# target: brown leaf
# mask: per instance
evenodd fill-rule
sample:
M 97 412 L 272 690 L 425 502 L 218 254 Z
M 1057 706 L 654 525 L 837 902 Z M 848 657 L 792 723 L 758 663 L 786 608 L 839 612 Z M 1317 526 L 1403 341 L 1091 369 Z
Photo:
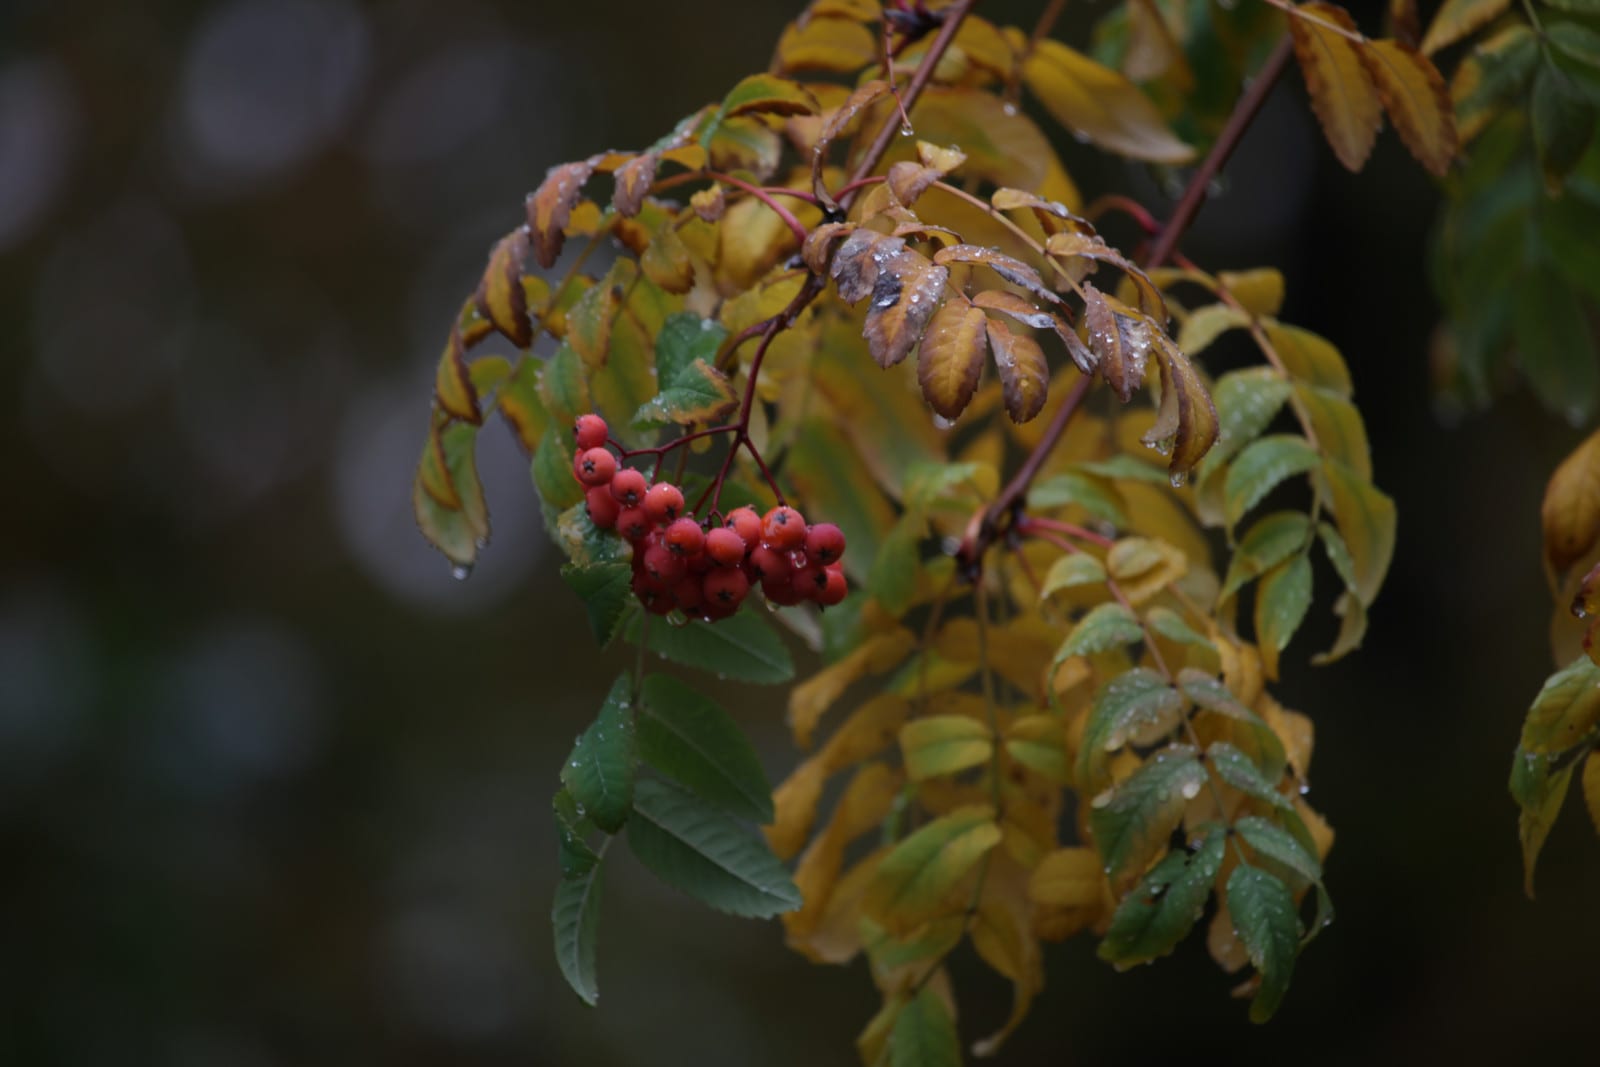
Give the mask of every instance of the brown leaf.
M 532 343 L 533 333 L 524 290 L 521 282 L 523 265 L 530 246 L 527 227 L 520 227 L 498 242 L 493 249 L 474 298 L 478 312 L 518 348 L 525 348 Z
M 719 184 L 692 194 L 690 201 L 691 206 L 700 219 L 708 223 L 716 223 L 721 219 L 726 207 L 726 196 L 724 188 Z
M 1216 441 L 1220 423 L 1212 399 L 1189 359 L 1165 334 L 1156 333 L 1156 353 L 1161 376 L 1162 392 L 1157 420 L 1142 438 L 1144 443 L 1159 448 L 1167 438 L 1173 439 L 1168 470 L 1177 484 L 1195 467 Z
M 882 265 L 906 246 L 901 238 L 889 237 L 871 230 L 855 229 L 833 255 L 830 273 L 836 284 L 840 298 L 849 304 L 855 304 L 873 293 Z
M 1015 423 L 1025 423 L 1037 416 L 1046 398 L 1049 374 L 1047 362 L 1040 347 L 1031 335 L 1014 333 L 1004 323 L 994 319 L 987 319 L 986 325 L 991 351 L 1002 383 L 1004 403 L 1008 414 Z
M 881 367 L 888 368 L 902 361 L 921 337 L 938 304 L 949 276 L 946 267 L 935 265 L 919 253 L 903 247 L 883 260 L 873 287 L 872 306 L 866 317 L 863 333 L 871 353 Z
M 1085 282 L 1085 323 L 1088 333 L 1088 346 L 1095 358 L 1096 365 L 1121 400 L 1127 404 L 1136 389 L 1144 383 L 1146 362 L 1157 337 L 1164 336 L 1158 326 L 1145 316 Z
M 948 420 L 957 419 L 971 400 L 978 386 L 987 347 L 987 315 L 963 297 L 953 296 L 935 315 L 923 338 L 918 356 L 917 373 L 923 396 L 936 413 Z
M 1589 554 L 1600 537 L 1600 431 L 1589 437 L 1561 462 L 1547 484 L 1541 509 L 1545 563 L 1552 577 L 1556 577 Z
M 1454 113 L 1446 83 L 1431 61 L 1412 48 L 1395 41 L 1367 41 L 1359 53 L 1361 62 L 1375 82 L 1378 94 L 1402 141 L 1415 158 L 1435 176 L 1444 176 L 1458 152 L 1458 144 Z
M 1324 24 L 1331 24 L 1356 35 L 1356 26 L 1347 11 L 1329 3 L 1313 2 L 1300 5 L 1295 11 L 1310 17 L 1290 17 L 1288 21 L 1296 55 L 1304 76 L 1313 109 L 1337 158 L 1350 170 L 1359 172 L 1370 154 L 1382 120 L 1382 106 L 1355 42 Z
M 625 218 L 631 218 L 638 214 L 656 174 L 660 161 L 660 154 L 656 152 L 646 152 L 636 157 L 617 169 L 614 176 L 615 186 L 612 202 L 618 213 Z
M 1053 235 L 1047 241 L 1046 249 L 1050 255 L 1065 258 L 1082 258 L 1097 262 L 1105 262 L 1121 270 L 1134 287 L 1142 310 L 1160 324 L 1165 324 L 1168 316 L 1164 295 L 1144 271 L 1093 232 L 1064 231 Z
M 887 184 L 894 196 L 902 205 L 911 206 L 932 185 L 943 177 L 943 172 L 935 168 L 908 161 L 901 161 L 890 167 L 887 177 Z
M 827 274 L 833 254 L 833 246 L 856 229 L 855 224 L 838 222 L 822 223 L 812 230 L 802 248 L 802 259 L 810 270 L 819 276 Z
M 564 242 L 567 222 L 581 194 L 582 188 L 595 169 L 596 160 L 584 160 L 551 168 L 544 182 L 526 199 L 527 226 L 533 237 L 533 246 L 537 262 L 546 269 L 552 267 Z
M 1061 315 L 1037 307 L 1018 295 L 1005 290 L 987 290 L 977 294 L 972 301 L 979 307 L 1000 312 L 1036 329 L 1051 329 L 1059 336 L 1075 364 L 1086 373 L 1093 373 L 1095 360 L 1073 328 Z
M 1049 302 L 1059 304 L 1062 300 L 1054 291 L 1044 284 L 1037 270 L 1019 260 L 989 248 L 968 244 L 958 244 L 940 250 L 934 257 L 934 262 L 944 265 L 954 262 L 982 266 L 991 269 L 1005 281 L 1026 289 Z

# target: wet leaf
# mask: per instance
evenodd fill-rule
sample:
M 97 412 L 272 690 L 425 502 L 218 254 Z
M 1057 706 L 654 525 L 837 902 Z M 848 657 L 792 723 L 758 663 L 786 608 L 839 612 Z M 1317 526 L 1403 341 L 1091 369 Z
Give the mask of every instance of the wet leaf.
M 1165 451 L 1170 440 L 1169 472 L 1175 486 L 1180 483 L 1200 462 L 1215 443 L 1219 432 L 1219 418 L 1212 398 L 1187 356 L 1162 333 L 1156 332 L 1154 337 L 1161 382 L 1161 397 L 1156 420 L 1140 439 L 1144 444 Z
M 565 230 L 585 184 L 595 169 L 594 161 L 580 161 L 551 168 L 545 180 L 526 201 L 527 229 L 519 232 L 523 234 L 524 250 L 530 233 L 536 260 L 542 268 L 548 269 L 553 266 L 565 240 Z M 494 315 L 484 310 L 484 315 L 494 321 Z M 504 330 L 497 321 L 497 328 Z M 517 339 L 509 335 L 515 344 Z
M 1129 609 L 1117 603 L 1103 603 L 1094 607 L 1075 625 L 1061 645 L 1055 657 L 1056 663 L 1075 655 L 1090 655 L 1143 640 L 1143 631 L 1137 619 Z
M 1549 677 L 1528 711 L 1522 728 L 1519 749 L 1528 754 L 1553 756 L 1564 752 L 1583 742 L 1600 723 L 1600 668 L 1586 657 L 1580 657 L 1565 668 Z
M 1324 461 L 1322 471 L 1331 491 L 1330 506 L 1349 552 L 1355 581 L 1355 589 L 1364 607 L 1375 600 L 1393 555 L 1396 533 L 1396 510 L 1393 500 L 1341 462 L 1329 459 Z
M 656 380 L 661 392 L 634 415 L 635 422 L 654 423 L 670 422 L 710 424 L 736 407 L 737 399 L 726 375 L 714 366 L 718 351 L 728 332 L 721 324 L 688 312 L 679 312 L 667 319 L 656 339 Z
M 647 764 L 677 780 L 701 798 L 739 817 L 768 824 L 774 818 L 771 789 L 754 748 L 725 710 L 680 681 L 664 675 L 651 675 L 643 682 L 637 728 L 640 755 Z
M 1524 889 L 1527 896 L 1533 899 L 1536 863 L 1545 841 L 1559 814 L 1570 784 L 1576 762 L 1568 762 L 1558 767 L 1554 758 L 1524 752 L 1520 748 L 1514 758 L 1509 790 L 1521 809 L 1519 817 L 1519 835 L 1524 861 Z
M 1261 650 L 1264 670 L 1269 678 L 1278 678 L 1278 658 L 1302 623 L 1309 608 L 1312 595 L 1312 570 L 1308 556 L 1300 554 L 1275 567 L 1263 576 L 1256 595 L 1255 616 L 1256 637 Z
M 606 833 L 617 834 L 627 819 L 633 800 L 637 759 L 629 677 L 625 674 L 617 678 L 595 721 L 579 738 L 561 773 L 561 781 L 575 802 L 579 812 Z
M 1300 927 L 1292 895 L 1281 881 L 1261 869 L 1242 864 L 1234 870 L 1227 883 L 1227 903 L 1236 931 L 1261 979 L 1260 988 L 1251 1005 L 1250 1017 L 1253 1022 L 1265 1022 L 1275 1013 L 1289 985 L 1300 944 Z
M 993 741 L 986 723 L 961 715 L 938 715 L 911 721 L 901 728 L 899 741 L 907 773 L 914 781 L 952 773 L 987 762 L 993 754 Z
M 1391 40 L 1369 40 L 1359 47 L 1359 57 L 1370 76 L 1399 137 L 1414 157 L 1436 176 L 1444 176 L 1459 150 L 1454 113 L 1448 89 L 1440 73 L 1427 58 L 1408 45 Z
M 1370 479 L 1372 475 L 1372 461 L 1364 423 L 1355 405 L 1336 392 L 1297 382 L 1294 387 L 1296 397 L 1307 414 L 1320 449 L 1326 454 L 1346 464 L 1361 477 Z
M 1025 423 L 1036 417 L 1045 402 L 1049 376 L 1048 365 L 1041 349 L 1030 335 L 1014 333 L 1000 321 L 988 319 L 986 325 L 990 348 L 1003 388 L 1003 399 L 1008 416 L 1016 423 Z
M 439 407 L 454 417 L 474 424 L 481 423 L 478 393 L 472 381 L 465 358 L 460 330 L 452 330 L 448 341 L 437 366 L 435 380 L 435 400 Z
M 1309 543 L 1311 522 L 1307 516 L 1297 511 L 1279 511 L 1263 517 L 1240 539 L 1219 596 L 1226 599 L 1250 580 L 1257 578 L 1304 548 Z
M 1596 121 L 1596 104 L 1561 67 L 1551 63 L 1542 64 L 1535 75 L 1530 110 L 1534 139 L 1546 185 L 1551 191 L 1559 191 L 1568 176 L 1579 163 L 1593 138 Z
M 1086 584 L 1098 584 L 1106 581 L 1106 569 L 1099 559 L 1086 553 L 1059 557 L 1046 574 L 1040 590 L 1040 597 L 1044 598 L 1058 590 Z
M 1368 159 L 1382 121 L 1382 101 L 1362 60 L 1361 46 L 1324 23 L 1339 27 L 1352 34 L 1357 34 L 1355 23 L 1344 9 L 1329 3 L 1313 2 L 1299 5 L 1296 10 L 1311 17 L 1289 17 L 1288 22 L 1297 59 L 1303 73 L 1312 105 L 1332 150 L 1346 168 L 1358 172 Z
M 1110 755 L 1130 743 L 1145 746 L 1161 740 L 1181 724 L 1185 700 L 1163 676 L 1148 668 L 1136 667 L 1110 680 L 1096 692 L 1078 751 L 1076 771 L 1079 790 L 1092 793 L 1108 782 L 1106 768 Z
M 1128 78 L 1049 38 L 1037 42 L 1023 65 L 1023 78 L 1028 87 L 1058 122 L 1103 148 L 1131 158 L 1158 163 L 1185 163 L 1194 157 L 1194 149 L 1179 139 L 1167 126 L 1154 104 Z
M 994 272 L 1005 281 L 1023 288 L 1049 303 L 1059 304 L 1062 300 L 1054 291 L 1044 284 L 1037 270 L 1031 266 L 1015 258 L 990 248 L 968 244 L 955 244 L 942 249 L 934 255 L 934 261 L 942 265 L 955 263 L 986 267 Z
M 607 646 L 638 603 L 631 589 L 632 569 L 627 563 L 608 562 L 585 566 L 566 564 L 561 569 L 562 577 L 582 599 L 593 634 L 601 647 Z
M 961 169 L 963 177 L 980 179 L 995 186 L 1034 190 L 1049 199 L 1061 201 L 1070 207 L 1080 203 L 1078 192 L 1056 158 L 1047 138 L 1025 112 L 1008 105 L 994 93 L 972 88 L 930 85 L 911 112 L 912 123 L 921 140 L 943 145 L 959 145 L 967 158 Z
M 502 385 L 495 406 L 501 415 L 512 427 L 519 443 L 525 451 L 532 453 L 552 422 L 538 391 L 539 362 L 530 357 L 523 357 L 517 363 L 509 377 Z
M 1088 347 L 1095 357 L 1097 367 L 1121 400 L 1127 404 L 1136 389 L 1144 382 L 1146 364 L 1159 329 L 1155 323 L 1115 298 L 1096 289 L 1091 283 L 1085 282 L 1085 322 L 1088 333 Z
M 598 1000 L 597 967 L 596 959 L 602 864 L 596 861 L 581 870 L 564 874 L 557 883 L 552 906 L 552 928 L 558 966 L 570 986 L 587 1005 L 594 1006 Z
M 889 91 L 889 83 L 874 79 L 857 87 L 841 105 L 824 116 L 825 120 L 814 149 L 812 172 L 812 191 L 826 207 L 837 206 L 825 187 L 823 176 L 829 149 L 834 141 L 851 130 L 864 111 Z
M 955 420 L 966 409 L 978 387 L 988 345 L 987 316 L 965 298 L 954 296 L 934 315 L 922 340 L 918 355 L 917 375 L 923 396 L 935 412 L 946 419 Z
M 1322 337 L 1300 328 L 1269 320 L 1263 324 L 1266 335 L 1291 376 L 1316 386 L 1328 389 L 1348 399 L 1352 395 L 1353 387 L 1347 367 L 1338 350 Z
M 720 912 L 746 917 L 767 918 L 801 907 L 801 896 L 779 861 L 747 826 L 724 812 L 665 782 L 645 778 L 638 783 L 633 814 L 628 820 L 628 844 L 640 862 L 667 883 Z
M 756 74 L 744 78 L 729 91 L 722 102 L 722 111 L 727 117 L 745 114 L 773 114 L 787 116 L 818 113 L 821 109 L 814 96 L 801 85 L 793 81 L 768 74 Z
M 1176 849 L 1155 866 L 1120 903 L 1098 949 L 1098 956 L 1121 969 L 1168 955 L 1191 930 L 1202 914 L 1223 859 L 1227 839 L 1224 830 L 1212 829 L 1193 852 Z
M 873 285 L 871 307 L 866 317 L 863 332 L 870 352 L 881 368 L 894 366 L 906 357 L 921 338 L 935 312 L 949 276 L 948 269 L 932 263 L 919 253 L 902 246 L 876 264 L 879 269 Z
M 1303 437 L 1289 434 L 1277 434 L 1259 438 L 1244 449 L 1229 467 L 1224 488 L 1226 514 L 1229 525 L 1236 525 L 1244 515 L 1287 478 L 1317 469 L 1323 458 Z
M 1094 838 L 1114 885 L 1125 886 L 1167 847 L 1169 837 L 1181 821 L 1185 808 L 1204 786 L 1207 774 L 1190 747 L 1174 746 L 1155 753 L 1138 771 L 1092 801 L 1089 818 Z
M 680 627 L 657 625 L 649 627 L 648 647 L 671 661 L 736 680 L 758 684 L 782 684 L 794 679 L 794 666 L 788 650 L 768 623 L 748 611 L 714 623 L 694 621 Z M 628 628 L 628 639 L 637 643 L 640 626 L 636 622 Z
M 478 313 L 493 324 L 494 328 L 519 348 L 526 348 L 532 343 L 533 329 L 522 281 L 523 264 L 529 249 L 529 238 L 526 228 L 519 228 L 499 241 L 494 247 L 474 298 Z

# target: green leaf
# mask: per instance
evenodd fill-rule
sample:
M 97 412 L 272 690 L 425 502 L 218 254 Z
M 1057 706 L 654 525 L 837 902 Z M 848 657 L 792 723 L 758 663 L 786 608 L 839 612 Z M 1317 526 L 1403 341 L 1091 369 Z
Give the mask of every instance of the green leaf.
M 632 818 L 628 819 L 628 844 L 640 861 L 665 882 L 719 911 L 746 917 L 766 918 L 799 908 L 803 900 L 786 871 L 764 842 L 734 817 L 667 783 L 647 778 L 638 782 Z
M 1235 741 L 1246 746 L 1248 750 L 1240 749 L 1262 769 L 1262 773 L 1270 780 L 1276 780 L 1287 766 L 1287 756 L 1280 739 L 1267 723 L 1245 706 L 1228 690 L 1223 682 L 1198 670 L 1186 668 L 1178 673 L 1179 688 L 1204 711 L 1219 714 L 1242 724 L 1248 729 L 1248 735 L 1235 734 Z
M 537 385 L 538 394 L 551 418 L 551 425 L 564 429 L 570 427 L 578 416 L 593 409 L 580 357 L 569 344 L 562 343 L 540 369 Z
M 553 534 L 558 515 L 584 502 L 584 487 L 577 481 L 573 470 L 574 456 L 570 433 L 553 427 L 543 438 L 534 454 L 531 466 L 532 478 L 541 500 L 547 526 Z
M 1097 846 L 1114 883 L 1125 880 L 1128 875 L 1144 868 L 1150 860 L 1166 849 L 1169 836 L 1179 823 L 1187 804 L 1203 789 L 1207 774 L 1189 746 L 1172 746 L 1153 755 L 1139 770 L 1109 791 L 1093 798 L 1089 819 Z
M 1312 596 L 1312 569 L 1308 557 L 1300 553 L 1264 574 L 1257 592 L 1255 608 L 1256 636 L 1269 677 L 1276 677 L 1278 654 L 1286 647 L 1305 618 Z
M 1249 1011 L 1251 1020 L 1258 1023 L 1267 1021 L 1276 1011 L 1289 985 L 1300 944 L 1300 930 L 1292 895 L 1283 882 L 1258 868 L 1240 864 L 1230 876 L 1227 886 L 1227 904 L 1237 932 L 1261 978 L 1261 985 Z
M 1046 574 L 1039 594 L 1042 600 L 1058 590 L 1086 584 L 1103 584 L 1106 580 L 1106 570 L 1101 560 L 1085 552 L 1063 556 L 1057 559 Z
M 532 452 L 551 424 L 551 419 L 538 393 L 537 386 L 540 361 L 526 356 L 519 360 L 507 380 L 503 383 L 495 407 L 515 431 L 518 441 L 527 452 Z
M 1309 851 L 1288 831 L 1267 819 L 1256 816 L 1245 816 L 1236 821 L 1235 828 L 1244 841 L 1249 844 L 1259 858 L 1271 861 L 1282 869 L 1279 873 L 1295 889 L 1320 883 L 1323 877 L 1321 865 L 1314 853 Z
M 899 1011 L 889 1039 L 889 1067 L 960 1067 L 961 1054 L 958 1036 L 953 1017 L 933 987 L 926 985 Z
M 1188 934 L 1202 914 L 1223 859 L 1227 837 L 1220 827 L 1209 831 L 1195 852 L 1180 850 L 1167 854 L 1119 904 L 1097 952 L 1100 957 L 1121 969 L 1166 955 Z
M 597 831 L 592 822 L 578 812 L 577 805 L 568 790 L 563 786 L 552 798 L 552 807 L 556 818 L 559 841 L 558 857 L 562 876 L 579 875 L 588 871 L 600 861 L 600 854 L 588 844 L 587 837 Z
M 1207 759 L 1223 781 L 1246 795 L 1280 808 L 1292 807 L 1291 801 L 1277 790 L 1274 785 L 1248 756 L 1233 745 L 1226 742 L 1215 742 L 1208 748 Z
M 1348 398 L 1353 393 L 1353 387 L 1348 369 L 1339 351 L 1325 339 L 1304 329 L 1267 319 L 1263 324 L 1266 335 L 1291 377 L 1328 389 Z
M 1058 663 L 1073 655 L 1087 655 L 1112 649 L 1142 640 L 1144 634 L 1139 622 L 1130 610 L 1119 603 L 1107 602 L 1096 606 L 1084 615 L 1070 632 L 1056 653 L 1055 660 Z
M 1304 548 L 1310 536 L 1310 519 L 1304 514 L 1293 511 L 1279 511 L 1259 519 L 1240 540 L 1230 564 L 1219 598 L 1224 600 L 1236 593 L 1243 585 L 1265 573 Z
M 1393 555 L 1396 533 L 1396 510 L 1393 500 L 1347 466 L 1330 458 L 1323 463 L 1323 473 L 1330 491 L 1329 504 L 1350 555 L 1355 582 L 1354 588 L 1363 606 L 1371 604 L 1379 591 Z
M 1553 191 L 1559 190 L 1567 177 L 1576 166 L 1593 137 L 1596 115 L 1594 106 L 1578 86 L 1562 69 L 1551 63 L 1543 64 L 1535 77 L 1530 109 L 1535 144 L 1547 187 Z
M 1323 544 L 1326 556 L 1347 588 L 1353 591 L 1356 587 L 1355 564 L 1348 547 L 1335 526 L 1325 522 L 1319 522 L 1317 528 L 1317 533 Z
M 638 424 L 709 422 L 727 411 L 737 401 L 726 375 L 715 367 L 716 356 L 728 333 L 720 323 L 688 312 L 679 312 L 668 317 L 656 339 L 656 363 L 658 396 L 639 408 L 633 419 Z
M 906 512 L 884 538 L 868 575 L 866 589 L 891 616 L 898 618 L 908 609 L 916 591 L 920 553 L 919 546 L 927 527 L 926 519 L 920 513 Z
M 735 116 L 748 113 L 757 114 L 774 114 L 787 116 L 818 113 L 821 107 L 810 92 L 795 82 L 769 74 L 756 74 L 744 78 L 729 91 L 722 103 L 722 115 Z
M 1228 470 L 1224 485 L 1225 512 L 1230 526 L 1237 524 L 1240 518 L 1287 478 L 1316 469 L 1323 458 L 1305 439 L 1296 435 L 1280 434 L 1263 437 L 1251 443 L 1238 456 Z
M 1149 745 L 1169 733 L 1179 725 L 1184 707 L 1184 699 L 1158 672 L 1138 666 L 1104 683 L 1096 693 L 1078 752 L 1077 774 L 1081 790 L 1092 790 L 1103 784 L 1106 757 L 1131 741 Z
M 561 576 L 583 601 L 591 628 L 598 643 L 603 647 L 608 646 L 636 603 L 631 590 L 632 569 L 628 563 L 611 562 L 585 567 L 567 563 L 561 569 Z
M 1577 425 L 1587 421 L 1594 414 L 1600 381 L 1593 340 L 1579 297 L 1548 264 L 1532 265 L 1517 276 L 1511 296 L 1513 303 L 1513 330 L 1521 367 L 1542 403 Z
M 587 1005 L 594 1006 L 598 999 L 596 956 L 602 865 L 597 861 L 581 873 L 565 874 L 558 880 L 552 907 L 552 923 L 557 962 L 569 985 Z
M 951 889 L 1000 841 L 1002 835 L 993 810 L 985 805 L 964 806 L 934 819 L 904 839 L 883 858 L 863 897 L 862 912 L 892 929 L 909 930 L 939 914 Z
M 781 684 L 794 679 L 794 665 L 788 650 L 772 627 L 752 612 L 746 611 L 716 622 L 693 621 L 683 626 L 656 625 L 649 628 L 647 647 L 674 662 L 703 670 L 734 680 L 758 684 Z M 629 624 L 626 635 L 630 641 L 638 643 L 641 624 L 636 620 Z
M 1166 607 L 1158 606 L 1146 610 L 1146 624 L 1152 631 L 1176 643 L 1200 646 L 1215 649 L 1210 639 L 1189 625 L 1180 614 Z
M 1073 465 L 1074 469 L 1114 480 L 1130 480 L 1165 486 L 1170 483 L 1170 476 L 1164 466 L 1157 466 L 1126 453 L 1119 453 L 1100 461 L 1079 462 Z
M 895 513 L 840 427 L 814 417 L 801 424 L 790 447 L 785 473 L 800 498 L 808 501 L 808 517 L 833 522 L 841 528 L 851 549 L 843 557 L 846 572 L 855 580 L 864 580 L 886 533 L 895 522 Z
M 1587 15 L 1600 14 L 1600 0 L 1543 0 L 1547 5 L 1570 13 Z
M 1129 524 L 1121 496 L 1105 479 L 1091 474 L 1069 471 L 1040 480 L 1028 491 L 1028 505 L 1030 509 L 1045 510 L 1074 505 L 1081 507 L 1090 516 L 1119 528 L 1126 528 Z
M 1534 879 L 1537 860 L 1546 839 L 1561 810 L 1577 760 L 1570 760 L 1558 767 L 1557 757 L 1532 753 L 1519 748 L 1515 756 L 1509 785 L 1511 793 L 1521 809 L 1519 817 L 1519 837 L 1523 855 L 1525 877 L 1524 890 L 1530 900 L 1534 895 Z
M 1587 66 L 1600 67 L 1600 32 L 1576 22 L 1561 22 L 1548 25 L 1545 29 L 1545 38 L 1554 48 Z M 1600 12 L 1600 0 L 1595 1 L 1596 12 Z
M 637 724 L 640 754 L 650 766 L 676 779 L 701 798 L 743 818 L 769 824 L 774 818 L 771 789 L 753 746 L 724 709 L 674 678 L 651 674 L 642 685 L 640 714 Z
M 575 802 L 579 814 L 588 818 L 604 832 L 615 834 L 626 821 L 633 797 L 636 757 L 633 716 L 630 706 L 630 679 L 625 673 L 616 680 L 594 723 L 580 736 L 561 774 L 561 779 Z
M 1583 743 L 1600 724 L 1600 666 L 1596 666 L 1587 655 L 1580 655 L 1574 662 L 1549 677 L 1530 707 L 1522 728 L 1518 750 L 1532 754 L 1556 755 L 1564 753 Z
M 987 725 L 975 719 L 960 715 L 937 715 L 910 721 L 901 728 L 899 739 L 907 774 L 914 781 L 956 772 L 986 762 L 993 755 L 993 740 Z

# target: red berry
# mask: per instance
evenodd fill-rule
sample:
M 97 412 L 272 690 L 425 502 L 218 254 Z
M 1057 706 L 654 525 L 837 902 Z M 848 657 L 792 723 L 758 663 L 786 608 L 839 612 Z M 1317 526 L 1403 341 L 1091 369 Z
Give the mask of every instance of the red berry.
M 687 558 L 688 568 L 689 573 L 695 575 L 703 575 L 709 572 L 713 567 L 713 561 L 703 552 Z
M 604 446 L 607 440 L 609 431 L 607 424 L 601 416 L 592 413 L 579 416 L 574 427 L 578 449 L 586 450 Z
M 642 569 L 636 569 L 631 584 L 632 590 L 647 610 L 656 614 L 666 614 L 672 608 L 672 599 L 666 587 Z
M 742 602 L 748 593 L 750 585 L 749 580 L 741 570 L 729 569 L 717 569 L 706 575 L 702 587 L 707 604 L 717 604 L 728 607 L 735 607 Z
M 754 548 L 760 544 L 762 533 L 762 520 L 753 508 L 746 506 L 734 510 L 726 516 L 725 526 L 732 528 L 741 538 L 748 548 Z
M 681 556 L 690 556 L 699 555 L 704 545 L 705 533 L 693 518 L 684 517 L 672 522 L 667 528 L 665 534 L 665 543 L 672 552 Z
M 801 592 L 785 577 L 777 579 L 764 579 L 761 584 L 763 594 L 767 600 L 773 604 L 781 606 L 793 606 L 799 604 L 803 599 Z
M 768 511 L 762 522 L 762 542 L 769 547 L 784 550 L 798 548 L 804 543 L 806 535 L 806 523 L 800 512 L 788 506 L 778 506 Z
M 792 568 L 788 560 L 781 554 L 765 546 L 758 546 L 749 553 L 748 566 L 751 578 L 761 582 L 764 588 L 768 581 L 777 581 L 787 584 Z
M 705 552 L 716 563 L 725 567 L 735 567 L 743 562 L 747 549 L 746 543 L 736 530 L 728 526 L 723 526 L 709 531 L 705 538 Z
M 791 582 L 796 594 L 805 599 L 817 599 L 818 595 L 826 588 L 827 581 L 825 568 L 812 564 L 793 571 Z
M 684 578 L 687 573 L 687 565 L 683 557 L 670 550 L 666 545 L 657 543 L 646 548 L 643 554 L 643 566 L 645 571 L 665 586 L 671 587 Z
M 653 527 L 642 509 L 635 507 L 626 507 L 621 510 L 616 521 L 616 530 L 630 541 L 641 541 L 649 534 Z
M 621 507 L 604 484 L 588 488 L 585 495 L 588 513 L 596 526 L 603 529 L 611 529 L 616 526 Z
M 579 481 L 588 486 L 603 486 L 612 481 L 617 472 L 617 460 L 606 448 L 596 447 L 578 453 L 575 459 L 575 474 Z
M 739 608 L 740 604 L 726 604 L 717 601 L 707 600 L 702 603 L 699 613 L 700 617 L 708 621 L 716 621 L 729 618 L 736 614 Z
M 615 471 L 614 476 L 609 479 L 612 495 L 626 508 L 637 508 L 641 506 L 649 486 L 648 481 L 642 473 L 630 468 Z
M 700 575 L 688 574 L 673 587 L 672 594 L 679 608 L 688 613 L 698 612 L 705 601 Z
M 652 521 L 660 525 L 666 525 L 679 517 L 683 510 L 684 498 L 679 488 L 668 483 L 658 483 L 650 488 L 645 495 L 643 506 L 646 513 Z
M 807 556 L 813 561 L 823 566 L 841 559 L 845 546 L 845 537 L 836 525 L 829 523 L 813 524 L 808 530 L 804 543 Z
M 826 569 L 826 582 L 824 588 L 817 594 L 816 599 L 818 603 L 824 606 L 834 606 L 842 602 L 848 591 L 848 584 L 842 569 L 830 567 Z

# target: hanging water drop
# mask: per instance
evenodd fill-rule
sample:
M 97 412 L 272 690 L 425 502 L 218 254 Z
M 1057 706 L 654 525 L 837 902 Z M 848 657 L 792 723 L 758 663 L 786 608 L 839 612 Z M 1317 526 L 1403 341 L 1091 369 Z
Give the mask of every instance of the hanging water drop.
M 472 564 L 464 563 L 459 563 L 452 566 L 450 573 L 452 578 L 458 581 L 463 581 L 470 577 L 473 568 Z
M 1175 471 L 1170 472 L 1169 479 L 1170 485 L 1175 489 L 1183 489 L 1187 484 L 1189 476 L 1187 471 Z

